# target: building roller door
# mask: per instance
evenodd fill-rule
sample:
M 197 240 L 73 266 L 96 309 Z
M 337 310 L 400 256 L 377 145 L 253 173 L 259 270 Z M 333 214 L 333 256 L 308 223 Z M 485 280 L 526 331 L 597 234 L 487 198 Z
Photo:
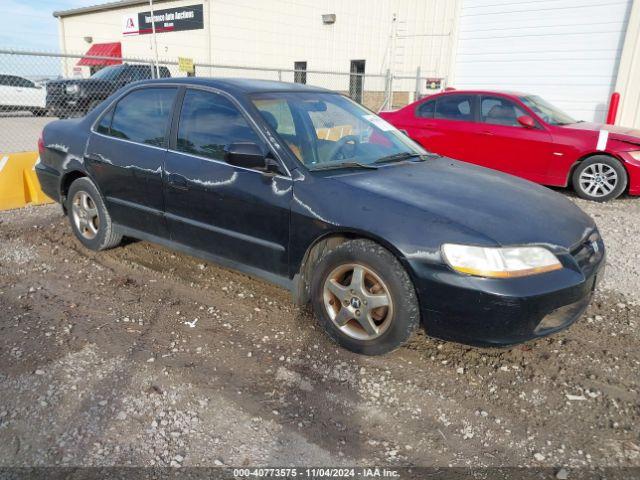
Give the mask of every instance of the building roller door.
M 459 88 L 494 89 L 520 91 L 539 95 L 578 119 L 589 121 L 604 121 L 609 97 L 613 90 L 631 6 L 632 0 L 462 0 L 457 48 L 452 86 Z

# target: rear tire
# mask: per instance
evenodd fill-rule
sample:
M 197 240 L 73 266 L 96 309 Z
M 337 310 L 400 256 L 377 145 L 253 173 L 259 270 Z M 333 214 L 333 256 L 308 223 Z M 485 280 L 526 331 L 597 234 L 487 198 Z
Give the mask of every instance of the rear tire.
M 360 239 L 345 242 L 330 250 L 319 260 L 313 271 L 311 279 L 311 298 L 316 318 L 330 337 L 340 345 L 353 352 L 368 355 L 381 355 L 393 350 L 406 342 L 418 326 L 420 318 L 417 296 L 412 282 L 402 265 L 389 251 L 372 241 Z
M 584 160 L 577 166 L 572 176 L 572 181 L 573 187 L 578 196 L 585 199 L 598 202 L 605 202 L 617 198 L 625 191 L 628 181 L 627 173 L 623 165 L 616 159 L 607 155 L 595 155 Z
M 100 251 L 115 247 L 121 243 L 122 235 L 116 232 L 113 225 L 103 199 L 94 183 L 87 176 L 74 180 L 69 189 L 66 201 L 66 207 L 73 232 L 81 243 L 86 247 L 95 251 Z

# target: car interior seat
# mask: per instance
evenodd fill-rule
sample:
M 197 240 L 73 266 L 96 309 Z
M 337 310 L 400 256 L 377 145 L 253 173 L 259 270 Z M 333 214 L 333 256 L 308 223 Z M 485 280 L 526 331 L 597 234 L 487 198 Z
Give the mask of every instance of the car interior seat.
M 486 117 L 486 122 L 492 124 L 511 126 L 518 125 L 516 112 L 514 107 L 511 105 L 497 104 L 492 107 L 489 111 Z

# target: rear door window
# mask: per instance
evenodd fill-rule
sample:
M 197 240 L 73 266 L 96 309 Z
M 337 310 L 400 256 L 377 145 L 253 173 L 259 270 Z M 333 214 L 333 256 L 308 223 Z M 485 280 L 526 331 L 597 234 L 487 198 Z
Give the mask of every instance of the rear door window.
M 418 105 L 416 109 L 416 116 L 422 118 L 428 118 L 430 119 L 434 117 L 436 103 L 435 99 L 430 101 L 424 102 Z
M 105 113 L 96 127 L 97 132 L 102 134 L 109 135 L 110 131 L 111 123 L 113 115 L 113 109 L 110 109 L 106 114 Z
M 29 80 L 21 77 L 15 76 L 10 78 L 12 78 L 13 85 L 20 88 L 35 88 L 35 84 Z
M 165 146 L 165 139 L 177 88 L 147 88 L 133 91 L 120 100 L 115 107 L 111 124 L 107 131 L 110 136 L 120 138 L 139 143 L 157 146 Z
M 223 161 L 225 146 L 235 142 L 250 142 L 261 144 L 261 140 L 235 105 L 225 97 L 216 93 L 197 90 L 187 90 L 183 101 L 178 128 L 177 143 L 176 147 L 178 151 Z
M 434 118 L 439 119 L 470 122 L 474 121 L 474 95 L 446 95 L 437 99 Z

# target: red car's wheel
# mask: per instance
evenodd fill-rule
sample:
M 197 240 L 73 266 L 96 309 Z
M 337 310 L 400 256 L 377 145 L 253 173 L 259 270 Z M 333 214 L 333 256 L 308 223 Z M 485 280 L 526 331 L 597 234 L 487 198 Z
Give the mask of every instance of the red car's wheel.
M 615 158 L 605 155 L 596 155 L 585 160 L 578 165 L 573 174 L 572 182 L 575 190 L 578 195 L 583 198 L 594 201 L 603 202 L 616 198 L 622 194 L 626 188 L 628 180 L 626 171 L 622 164 Z

